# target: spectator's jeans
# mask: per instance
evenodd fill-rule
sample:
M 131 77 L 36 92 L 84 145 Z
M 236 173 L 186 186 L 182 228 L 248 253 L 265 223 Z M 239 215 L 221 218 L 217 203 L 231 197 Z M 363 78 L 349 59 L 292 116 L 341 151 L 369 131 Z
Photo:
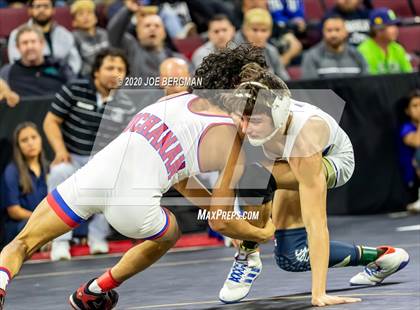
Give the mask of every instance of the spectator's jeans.
M 74 154 L 70 154 L 71 158 L 71 163 L 61 163 L 57 165 L 51 167 L 51 171 L 47 180 L 48 187 L 49 193 L 54 189 L 61 183 L 73 174 L 77 170 L 85 165 L 88 161 L 90 157 L 88 156 L 83 156 Z M 93 216 L 88 225 L 88 238 L 89 242 L 100 241 L 104 241 L 108 235 L 110 230 L 109 225 L 105 218 L 103 214 L 97 214 Z M 72 231 L 71 231 L 56 238 L 55 241 L 70 241 L 72 237 Z
M 170 38 L 172 39 L 177 37 L 181 34 L 183 30 L 183 26 L 178 16 L 174 10 L 169 4 L 165 3 L 161 8 L 159 14 L 165 26 L 166 31 L 167 31 Z

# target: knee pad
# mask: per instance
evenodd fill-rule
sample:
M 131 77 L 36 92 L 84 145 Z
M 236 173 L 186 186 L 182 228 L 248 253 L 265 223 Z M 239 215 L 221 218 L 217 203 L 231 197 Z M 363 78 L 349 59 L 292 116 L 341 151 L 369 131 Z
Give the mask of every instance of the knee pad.
M 309 260 L 307 261 L 304 260 L 300 261 L 295 257 L 297 256 L 291 257 L 287 255 L 279 254 L 275 253 L 275 259 L 277 264 L 282 270 L 290 272 L 303 272 L 308 271 L 311 269 Z M 305 251 L 305 248 L 301 250 Z
M 237 197 L 243 200 L 246 204 L 251 205 L 259 205 L 264 204 L 272 200 L 274 196 L 277 186 L 274 176 L 265 167 L 258 163 L 253 163 L 253 164 L 246 166 L 243 174 L 237 185 L 236 192 Z
M 277 230 L 275 233 L 275 249 L 274 254 L 277 265 L 282 269 L 289 272 L 301 272 L 310 270 L 309 251 L 307 243 L 307 234 L 305 228 L 296 228 L 298 229 Z

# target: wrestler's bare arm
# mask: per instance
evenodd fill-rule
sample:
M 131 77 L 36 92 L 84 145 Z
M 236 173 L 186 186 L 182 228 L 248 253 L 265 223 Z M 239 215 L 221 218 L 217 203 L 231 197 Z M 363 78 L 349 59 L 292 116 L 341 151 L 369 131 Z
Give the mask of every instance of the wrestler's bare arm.
M 198 207 L 203 209 L 210 210 L 211 199 L 212 195 L 210 191 L 194 176 L 183 180 L 177 183 L 173 186 L 182 196 L 188 200 L 193 204 Z
M 219 177 L 213 190 L 210 207 L 210 211 L 214 212 L 218 210 L 227 211 L 233 211 L 233 205 L 235 197 L 234 188 L 241 176 L 243 172 L 245 160 L 245 156 L 241 150 L 241 143 L 235 127 L 230 126 L 218 126 L 210 129 L 205 136 L 202 141 L 200 149 L 200 161 L 203 171 L 219 171 Z M 219 218 L 209 221 L 210 226 L 215 230 L 227 236 L 237 239 L 242 239 L 259 242 L 266 242 L 273 236 L 275 229 L 270 219 L 264 228 L 259 228 L 252 225 L 245 220 L 241 219 L 229 219 Z
M 344 297 L 332 296 L 326 294 L 326 288 L 329 259 L 329 233 L 327 223 L 327 213 L 326 209 L 327 187 L 322 161 L 322 151 L 328 142 L 329 132 L 330 129 L 326 123 L 319 119 L 308 120 L 308 122 L 302 129 L 296 141 L 289 163 L 290 167 L 296 178 L 299 185 L 298 189 L 300 198 L 302 218 L 308 235 L 308 240 L 310 259 L 312 274 L 312 305 L 319 306 L 359 301 Z

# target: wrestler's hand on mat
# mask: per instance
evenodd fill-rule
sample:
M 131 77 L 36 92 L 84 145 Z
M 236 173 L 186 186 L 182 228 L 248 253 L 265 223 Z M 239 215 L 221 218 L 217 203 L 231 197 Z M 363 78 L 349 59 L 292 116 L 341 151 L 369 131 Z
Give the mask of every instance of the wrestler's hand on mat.
M 273 223 L 271 219 L 272 218 L 270 218 L 263 229 L 264 234 L 263 232 L 262 241 L 259 243 L 265 243 L 271 240 L 272 239 L 275 232 L 276 228 Z
M 325 294 L 317 297 L 312 296 L 312 305 L 315 306 L 319 306 L 319 307 L 331 305 L 342 304 L 359 302 L 362 300 L 359 298 L 344 297 L 334 296 Z

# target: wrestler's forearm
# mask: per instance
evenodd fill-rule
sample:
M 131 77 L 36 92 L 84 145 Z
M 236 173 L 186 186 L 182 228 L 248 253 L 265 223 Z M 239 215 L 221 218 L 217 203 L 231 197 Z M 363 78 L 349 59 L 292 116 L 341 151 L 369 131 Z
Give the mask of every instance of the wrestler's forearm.
M 233 189 L 225 189 L 215 188 L 213 192 L 210 211 L 213 214 L 217 216 L 208 221 L 212 229 L 230 238 L 258 242 L 266 242 L 274 233 L 274 227 L 271 222 L 271 227 L 267 227 L 260 228 L 253 225 L 236 215 L 233 205 L 235 197 Z
M 196 177 L 192 177 L 188 179 L 185 179 L 174 185 L 174 187 L 180 194 L 194 205 L 202 209 L 210 210 L 211 198 L 211 193 Z
M 320 296 L 326 294 L 326 286 L 329 258 L 329 234 L 327 225 L 326 208 L 326 188 L 321 184 L 318 186 L 310 187 L 303 184 L 299 187 L 303 220 L 308 234 L 308 240 L 310 261 L 312 274 L 312 296 Z
M 221 220 L 209 221 L 211 228 L 225 236 L 235 239 L 245 240 L 260 243 L 266 242 L 271 236 L 269 236 L 267 231 L 263 228 L 259 228 L 250 224 L 246 221 L 241 219 L 233 219 L 231 220 Z
M 328 267 L 329 259 L 329 235 L 327 227 L 312 227 L 311 229 L 307 229 L 308 235 L 308 242 L 309 248 L 310 262 L 312 274 L 312 296 L 323 296 L 326 292 L 326 288 Z

